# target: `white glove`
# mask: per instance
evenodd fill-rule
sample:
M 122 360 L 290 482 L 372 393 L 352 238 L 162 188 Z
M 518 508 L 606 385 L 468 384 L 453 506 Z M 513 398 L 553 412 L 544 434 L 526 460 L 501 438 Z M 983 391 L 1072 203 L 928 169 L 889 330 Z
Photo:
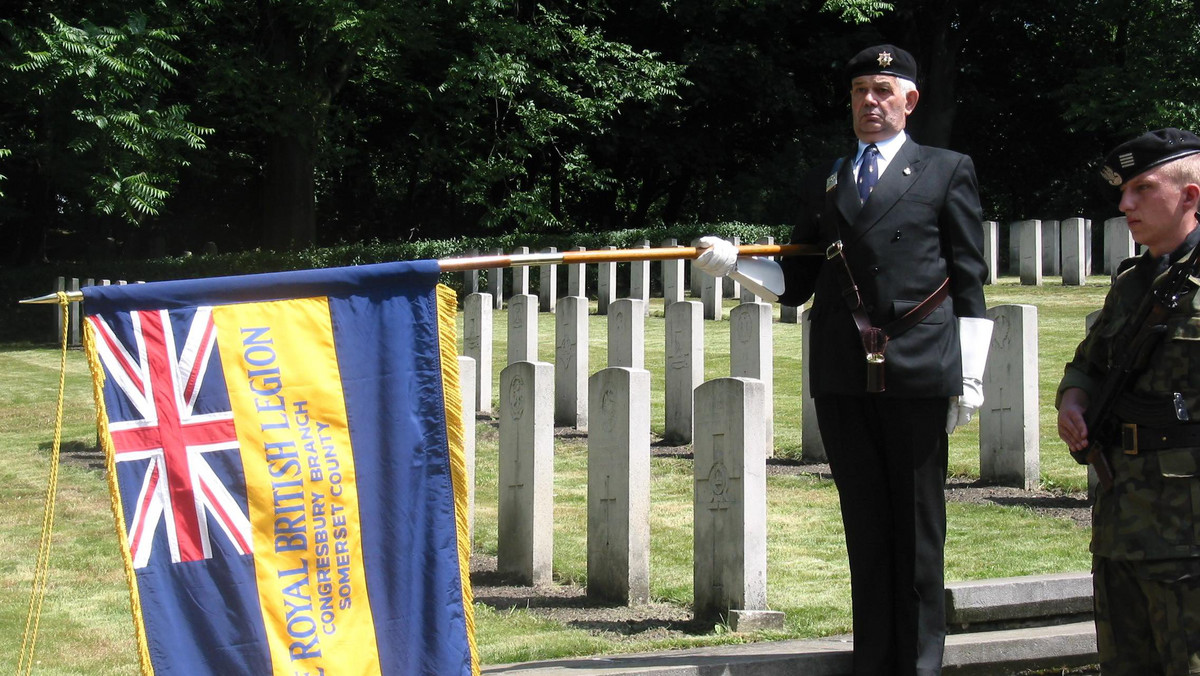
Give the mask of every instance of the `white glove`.
M 695 266 L 701 271 L 717 278 L 722 278 L 737 269 L 738 250 L 734 245 L 723 239 L 713 236 L 705 236 L 699 239 L 700 247 L 705 248 L 695 260 Z
M 993 326 L 992 320 L 984 318 L 961 317 L 959 321 L 960 347 L 962 362 L 963 394 L 950 398 L 947 416 L 946 430 L 948 435 L 958 427 L 970 422 L 974 414 L 984 403 L 982 380 L 990 345 Z

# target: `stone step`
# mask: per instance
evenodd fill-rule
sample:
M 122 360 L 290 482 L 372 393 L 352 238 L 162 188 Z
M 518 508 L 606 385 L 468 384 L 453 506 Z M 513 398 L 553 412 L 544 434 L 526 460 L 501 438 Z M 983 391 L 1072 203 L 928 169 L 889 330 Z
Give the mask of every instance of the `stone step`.
M 712 676 L 839 676 L 851 673 L 852 637 L 844 636 L 809 640 L 790 640 L 627 655 L 596 656 L 488 666 L 481 670 L 487 676 Z M 965 633 L 947 637 L 943 673 L 967 676 L 979 674 L 1010 674 L 1029 669 L 1056 670 L 1090 665 L 1096 662 L 1095 633 L 1091 621 L 1052 626 Z
M 1079 572 L 990 579 L 951 583 L 946 585 L 946 608 L 948 629 L 952 632 L 971 631 L 1087 621 L 1092 617 L 1092 585 L 1090 572 Z

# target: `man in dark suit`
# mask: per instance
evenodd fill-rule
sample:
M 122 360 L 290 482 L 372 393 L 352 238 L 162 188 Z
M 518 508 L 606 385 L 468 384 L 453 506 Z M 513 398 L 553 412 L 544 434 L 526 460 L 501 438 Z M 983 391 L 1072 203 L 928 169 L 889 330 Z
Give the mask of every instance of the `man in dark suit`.
M 737 259 L 736 249 L 722 240 L 707 237 L 697 266 L 711 274 L 731 274 L 760 294 L 796 307 L 814 296 L 811 312 L 811 381 L 821 433 L 840 498 L 851 571 L 855 674 L 939 674 L 945 639 L 943 566 L 948 435 L 982 404 L 982 376 L 991 333 L 982 290 L 987 271 L 982 255 L 981 209 L 972 161 L 961 153 L 917 145 L 903 130 L 919 98 L 915 59 L 892 44 L 865 49 L 846 64 L 858 151 L 823 168 L 801 199 L 801 212 L 791 242 L 828 247 L 827 256 L 786 258 L 779 264 L 763 259 Z

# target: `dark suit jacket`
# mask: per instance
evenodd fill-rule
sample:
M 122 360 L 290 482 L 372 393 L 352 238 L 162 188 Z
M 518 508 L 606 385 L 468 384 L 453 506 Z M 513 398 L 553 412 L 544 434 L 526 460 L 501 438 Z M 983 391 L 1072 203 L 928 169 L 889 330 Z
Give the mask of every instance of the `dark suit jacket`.
M 982 255 L 982 214 L 972 160 L 963 154 L 918 145 L 909 137 L 891 161 L 865 204 L 860 203 L 855 183 L 852 155 L 842 161 L 832 187 L 832 163 L 807 183 L 791 239 L 792 243 L 825 245 L 842 239 L 851 271 L 873 326 L 882 327 L 933 293 L 945 278 L 950 278 L 949 298 L 919 324 L 890 340 L 886 349 L 885 396 L 932 397 L 961 395 L 962 377 L 957 317 L 984 317 L 985 306 L 982 288 L 988 270 Z M 781 303 L 798 306 L 813 295 L 811 381 L 814 395 L 865 393 L 865 353 L 843 293 L 836 260 L 805 256 L 782 259 L 786 283 Z

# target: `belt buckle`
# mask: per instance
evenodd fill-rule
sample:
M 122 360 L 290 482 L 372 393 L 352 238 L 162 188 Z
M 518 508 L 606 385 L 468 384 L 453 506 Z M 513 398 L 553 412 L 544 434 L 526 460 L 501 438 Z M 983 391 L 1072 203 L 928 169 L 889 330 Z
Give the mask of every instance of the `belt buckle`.
M 1122 435 L 1122 445 L 1125 454 L 1132 455 L 1136 455 L 1139 453 L 1138 444 L 1138 434 L 1137 425 L 1133 423 L 1123 423 L 1121 427 Z
M 843 248 L 843 244 L 841 240 L 836 240 L 830 244 L 826 251 L 827 260 L 831 260 L 841 254 Z

